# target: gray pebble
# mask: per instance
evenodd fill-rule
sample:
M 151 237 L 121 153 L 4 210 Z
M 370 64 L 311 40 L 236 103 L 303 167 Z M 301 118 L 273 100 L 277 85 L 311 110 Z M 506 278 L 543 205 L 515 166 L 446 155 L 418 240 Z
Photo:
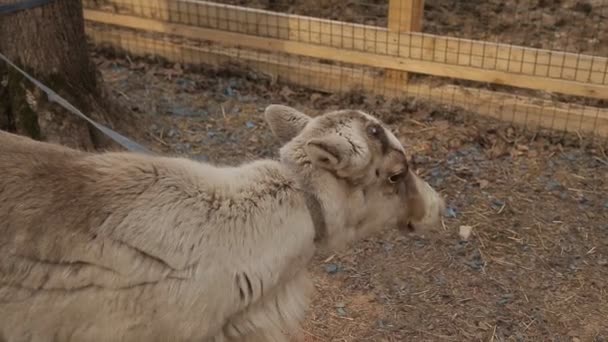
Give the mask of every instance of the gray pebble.
M 445 216 L 449 218 L 456 218 L 457 215 L 456 210 L 456 209 L 451 207 L 447 207 L 445 211 Z
M 325 265 L 325 271 L 330 274 L 334 274 L 338 272 L 339 270 L 339 269 L 338 265 L 331 263 L 333 264 L 329 264 Z

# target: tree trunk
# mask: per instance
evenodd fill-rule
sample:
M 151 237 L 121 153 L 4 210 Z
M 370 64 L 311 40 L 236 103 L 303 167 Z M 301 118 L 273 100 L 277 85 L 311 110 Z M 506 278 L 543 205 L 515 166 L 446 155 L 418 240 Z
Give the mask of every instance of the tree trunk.
M 126 111 L 110 101 L 100 75 L 89 56 L 84 28 L 82 5 L 80 0 L 55 0 L 48 4 L 35 8 L 0 16 L 0 51 L 17 65 L 59 94 L 91 118 L 112 127 L 130 121 Z M 87 150 L 109 146 L 109 141 L 83 120 L 54 103 L 48 101 L 46 95 L 4 62 L 0 61 L 0 128 L 28 136 L 38 140 L 53 142 L 80 149 Z M 0 4 L 9 4 L 17 0 L 0 0 Z

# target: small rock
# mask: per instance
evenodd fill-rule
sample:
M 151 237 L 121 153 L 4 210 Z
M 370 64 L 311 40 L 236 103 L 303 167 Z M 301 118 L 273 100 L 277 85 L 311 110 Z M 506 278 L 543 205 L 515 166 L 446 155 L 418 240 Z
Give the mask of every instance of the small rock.
M 175 150 L 179 153 L 184 153 L 190 150 L 191 149 L 191 145 L 188 143 L 177 143 L 175 146 Z
M 448 161 L 446 161 L 448 165 L 452 165 L 456 163 L 457 162 L 452 155 L 448 155 L 447 160 Z
M 434 187 L 437 188 L 441 186 L 443 184 L 444 180 L 443 178 L 437 177 L 439 178 L 434 178 L 430 180 L 430 184 Z
M 498 302 L 499 305 L 504 305 L 510 302 L 513 297 L 513 294 L 504 294 Z
M 239 102 L 246 103 L 254 103 L 258 101 L 258 99 L 256 96 L 252 95 L 246 95 L 242 96 L 238 96 L 238 98 Z
M 339 270 L 339 269 L 338 265 L 331 263 L 333 264 L 329 264 L 325 265 L 325 271 L 330 274 L 334 274 L 338 272 Z
M 192 93 L 196 91 L 196 89 L 197 83 L 194 81 L 185 79 L 181 79 L 177 81 L 178 86 L 180 87 L 182 91 L 189 93 Z
M 457 215 L 456 210 L 456 209 L 451 207 L 447 207 L 445 211 L 445 216 L 449 218 L 456 218 Z
M 188 108 L 184 107 L 174 107 L 170 109 L 170 113 L 174 115 L 188 117 L 195 116 L 196 114 L 194 111 Z
M 472 232 L 472 228 L 471 226 L 463 225 L 459 227 L 459 236 L 462 238 L 460 239 L 467 241 L 470 236 Z
M 540 21 L 543 25 L 544 26 L 548 28 L 553 28 L 551 27 L 555 26 L 558 21 L 558 18 L 554 15 L 550 13 L 541 13 L 542 17 L 541 17 Z
M 483 261 L 475 259 L 476 260 L 472 260 L 465 263 L 467 265 L 473 269 L 476 270 L 480 270 L 483 266 L 484 265 Z
M 198 155 L 194 156 L 194 159 L 201 162 L 208 162 L 209 160 L 208 156 L 204 155 Z
M 235 93 L 231 86 L 227 86 L 224 90 L 224 95 L 231 97 L 232 97 L 236 94 Z
M 255 81 L 259 79 L 258 74 L 254 73 L 256 72 L 250 71 L 248 71 L 246 76 L 251 80 Z
M 485 264 L 485 263 L 482 258 L 478 251 L 476 251 L 471 259 L 465 263 L 467 265 L 473 269 L 476 270 L 481 270 Z
M 417 239 L 414 241 L 414 245 L 419 248 L 421 248 L 425 246 L 426 246 L 426 242 L 424 240 L 420 239 Z
M 111 66 L 112 71 L 120 72 L 121 71 L 125 69 L 125 68 L 119 65 L 114 64 L 114 65 Z
M 438 168 L 433 168 L 430 172 L 430 182 L 433 187 L 439 187 L 444 181 L 441 170 Z
M 563 187 L 558 181 L 554 180 L 549 180 L 546 185 L 546 187 L 545 187 L 547 191 L 556 191 L 562 189 Z
M 247 121 L 246 123 L 246 127 L 250 129 L 254 128 L 256 126 L 255 123 L 251 122 L 252 121 Z
M 441 176 L 441 170 L 438 168 L 433 168 L 430 173 L 431 176 L 433 177 L 437 177 Z M 607 203 L 608 205 L 608 202 Z
M 492 205 L 498 208 L 502 208 L 505 204 L 505 202 L 499 199 L 494 198 L 493 200 L 492 198 Z
M 467 252 L 466 250 L 467 244 L 468 246 L 468 241 L 463 240 L 459 240 L 454 246 L 455 254 L 459 256 L 465 256 Z
M 178 136 L 179 135 L 177 131 L 178 130 L 176 130 L 172 128 L 172 129 L 169 130 L 167 134 L 168 137 L 171 138 L 175 136 Z
M 434 280 L 437 285 L 442 286 L 447 283 L 446 278 L 442 275 L 436 275 L 438 276 L 434 276 Z
M 564 156 L 568 161 L 576 161 L 578 158 L 576 154 L 570 153 L 565 153 Z
M 482 189 L 486 188 L 489 184 L 490 183 L 486 180 L 482 179 L 478 181 L 479 188 Z

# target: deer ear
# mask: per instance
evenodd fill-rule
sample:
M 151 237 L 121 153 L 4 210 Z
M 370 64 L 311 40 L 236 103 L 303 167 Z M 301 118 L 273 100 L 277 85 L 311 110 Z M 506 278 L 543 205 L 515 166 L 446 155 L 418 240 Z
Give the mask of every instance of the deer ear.
M 311 118 L 307 115 L 289 106 L 279 105 L 274 104 L 268 106 L 265 110 L 265 118 L 270 127 L 270 128 L 273 133 L 283 144 L 288 142 L 300 133 L 308 123 Z
M 342 137 L 335 135 L 332 135 L 320 138 L 312 138 L 306 143 L 305 148 L 306 153 L 311 160 L 313 164 L 327 169 L 336 170 L 344 168 L 348 163 L 348 144 Z

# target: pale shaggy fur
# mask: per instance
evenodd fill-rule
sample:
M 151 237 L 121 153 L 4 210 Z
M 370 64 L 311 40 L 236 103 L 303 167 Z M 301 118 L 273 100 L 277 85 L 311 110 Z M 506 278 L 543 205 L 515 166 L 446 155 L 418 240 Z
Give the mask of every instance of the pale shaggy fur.
M 266 108 L 266 120 L 282 144 L 279 161 L 261 160 L 235 167 L 220 167 L 184 159 L 123 153 L 89 154 L 0 132 L 0 341 L 287 341 L 286 334 L 295 332 L 306 313 L 313 287 L 305 268 L 318 247 L 339 248 L 382 228 L 435 223 L 444 203 L 436 193 L 408 167 L 402 145 L 376 118 L 358 111 L 336 111 L 312 118 L 287 106 L 273 105 Z

